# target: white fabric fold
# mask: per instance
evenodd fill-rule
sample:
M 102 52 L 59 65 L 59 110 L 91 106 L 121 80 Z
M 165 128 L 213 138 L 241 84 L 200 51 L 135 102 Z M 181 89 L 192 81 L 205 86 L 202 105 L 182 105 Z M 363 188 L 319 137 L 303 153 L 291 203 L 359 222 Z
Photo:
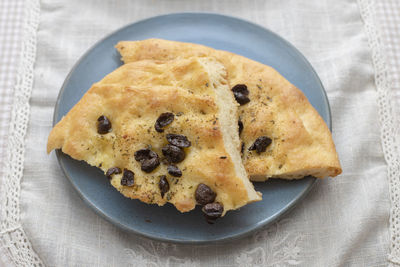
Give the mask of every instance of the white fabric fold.
M 376 266 L 385 265 L 390 244 L 388 228 L 390 204 L 388 190 L 387 168 L 382 149 L 373 63 L 367 37 L 357 3 L 349 0 L 325 1 L 263 1 L 259 0 L 239 1 L 186 1 L 182 0 L 160 1 L 115 1 L 43 0 L 41 4 L 41 23 L 37 34 L 38 42 L 33 91 L 30 103 L 31 113 L 26 140 L 24 174 L 21 186 L 21 223 L 34 248 L 47 266 L 178 266 L 255 266 L 299 265 L 306 266 Z M 214 12 L 231 15 L 253 21 L 279 34 L 291 42 L 307 57 L 318 73 L 326 89 L 332 110 L 333 135 L 343 167 L 343 174 L 334 179 L 325 179 L 319 182 L 305 199 L 291 212 L 274 225 L 251 236 L 231 243 L 203 246 L 173 245 L 153 241 L 128 234 L 99 217 L 83 203 L 62 173 L 53 154 L 49 156 L 45 153 L 47 136 L 51 128 L 54 104 L 62 83 L 74 63 L 92 44 L 110 32 L 126 24 L 160 14 L 185 11 Z

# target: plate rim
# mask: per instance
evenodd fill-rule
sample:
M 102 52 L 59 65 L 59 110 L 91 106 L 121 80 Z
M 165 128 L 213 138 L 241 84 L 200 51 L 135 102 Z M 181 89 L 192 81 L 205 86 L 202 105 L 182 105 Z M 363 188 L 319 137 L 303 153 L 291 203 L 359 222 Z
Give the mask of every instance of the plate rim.
M 207 240 L 189 240 L 177 239 L 173 237 L 166 238 L 139 231 L 128 227 L 108 215 L 101 209 L 91 202 L 78 187 L 70 176 L 61 160 L 61 154 L 65 154 L 60 149 L 56 149 L 55 153 L 59 165 L 64 175 L 68 179 L 72 186 L 86 205 L 90 207 L 98 215 L 123 230 L 136 235 L 158 241 L 170 243 L 194 245 L 199 245 L 217 243 L 224 243 L 242 238 L 262 229 L 267 227 L 289 212 L 304 199 L 315 185 L 320 182 L 320 179 L 314 178 L 310 185 L 288 203 L 280 210 L 272 216 L 260 221 L 242 232 L 229 235 L 219 238 L 215 238 Z M 66 77 L 59 91 L 54 108 L 52 124 L 53 128 L 57 123 L 57 117 L 59 117 L 59 107 L 62 95 L 71 77 L 75 70 L 92 50 L 107 39 L 121 31 L 140 23 L 144 23 L 151 20 L 179 16 L 212 16 L 244 23 L 257 28 L 268 33 L 283 42 L 295 52 L 309 68 L 316 78 L 322 90 L 326 106 L 327 116 L 328 123 L 324 121 L 332 133 L 332 120 L 331 109 L 327 93 L 319 76 L 311 64 L 301 52 L 301 51 L 288 41 L 276 33 L 269 29 L 248 20 L 232 16 L 211 12 L 178 12 L 176 13 L 171 13 L 158 15 L 135 21 L 110 32 L 90 46 L 79 58 L 73 66 Z

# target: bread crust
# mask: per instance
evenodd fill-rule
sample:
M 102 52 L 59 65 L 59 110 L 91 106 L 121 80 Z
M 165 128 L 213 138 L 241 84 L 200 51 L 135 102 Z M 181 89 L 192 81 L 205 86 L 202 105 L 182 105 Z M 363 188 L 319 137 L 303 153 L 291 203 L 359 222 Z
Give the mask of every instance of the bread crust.
M 172 203 L 180 212 L 192 211 L 196 204 L 194 196 L 198 183 L 204 183 L 217 193 L 216 200 L 224 205 L 224 212 L 241 207 L 247 203 L 260 200 L 262 196 L 255 192 L 247 177 L 237 173 L 231 156 L 226 148 L 218 119 L 219 108 L 216 104 L 213 83 L 225 82 L 225 70 L 220 76 L 220 81 L 211 80 L 206 69 L 196 58 L 165 62 L 150 60 L 126 64 L 105 77 L 102 81 L 96 83 L 52 130 L 48 138 L 47 151 L 59 148 L 74 159 L 87 161 L 90 165 L 101 168 L 105 173 L 112 167 L 134 171 L 134 186 L 121 186 L 122 173 L 112 175 L 111 184 L 125 196 L 161 206 L 168 202 Z M 174 177 L 167 174 L 167 165 L 162 163 L 151 174 L 141 171 L 140 164 L 133 156 L 137 150 L 150 147 L 162 159 L 162 147 L 168 144 L 166 133 L 184 134 L 191 142 L 191 146 L 185 149 L 186 158 L 181 162 L 176 164 L 183 173 L 182 177 Z M 160 113 L 171 112 L 175 114 L 174 121 L 160 133 L 156 131 L 154 125 Z M 97 129 L 97 120 L 102 114 L 112 122 L 112 131 L 106 134 L 98 134 Z M 162 175 L 166 175 L 171 189 L 162 198 L 158 184 Z M 214 60 L 214 64 L 220 64 Z
M 239 113 L 245 127 L 240 137 L 245 144 L 243 160 L 246 169 L 253 181 L 261 181 L 271 178 L 297 179 L 310 175 L 320 178 L 339 175 L 342 171 L 331 134 L 327 126 L 316 110 L 311 105 L 303 93 L 272 68 L 244 57 L 229 52 L 217 50 L 202 45 L 157 39 L 150 39 L 141 41 L 121 41 L 116 46 L 122 57 L 122 60 L 126 63 L 149 59 L 160 60 L 170 60 L 195 56 L 200 57 L 214 57 L 225 66 L 228 74 L 228 81 L 231 87 L 237 84 L 246 84 L 249 91 L 250 102 L 239 107 Z M 259 154 L 255 151 L 247 150 L 259 136 L 268 136 L 273 140 L 267 151 Z

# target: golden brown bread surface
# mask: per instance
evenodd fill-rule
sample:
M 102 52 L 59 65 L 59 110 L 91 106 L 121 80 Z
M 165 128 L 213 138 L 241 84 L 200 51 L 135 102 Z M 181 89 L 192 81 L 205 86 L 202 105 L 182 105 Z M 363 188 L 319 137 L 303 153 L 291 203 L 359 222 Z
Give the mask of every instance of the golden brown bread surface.
M 122 60 L 126 63 L 147 59 L 164 60 L 170 60 L 195 56 L 202 57 L 214 57 L 225 66 L 228 74 L 228 81 L 231 87 L 237 84 L 245 84 L 250 92 L 249 96 L 250 102 L 239 107 L 239 113 L 244 126 L 241 138 L 245 145 L 243 160 L 246 169 L 253 181 L 260 181 L 270 178 L 276 178 L 295 179 L 310 175 L 320 178 L 328 176 L 336 176 L 342 172 L 330 131 L 323 120 L 309 102 L 303 93 L 272 68 L 244 57 L 229 52 L 217 50 L 201 45 L 156 39 L 149 39 L 141 41 L 125 41 L 118 43 L 116 47 L 122 56 Z M 255 151 L 247 150 L 259 136 L 268 136 L 273 140 L 267 151 L 259 154 Z
M 125 168 L 134 172 L 134 186 L 121 186 L 121 174 L 113 174 L 111 184 L 127 197 L 160 205 L 170 202 L 181 212 L 191 211 L 196 205 L 194 194 L 199 183 L 207 184 L 217 195 L 216 200 L 224 205 L 224 212 L 261 199 L 260 194 L 255 191 L 247 176 L 238 151 L 239 136 L 226 136 L 226 120 L 222 121 L 221 114 L 231 110 L 232 116 L 229 121 L 234 120 L 237 115 L 237 106 L 232 97 L 226 100 L 226 111 L 216 100 L 216 94 L 229 92 L 225 77 L 226 73 L 224 67 L 215 60 L 207 58 L 193 58 L 164 62 L 150 60 L 125 64 L 94 85 L 57 125 L 52 130 L 48 139 L 47 152 L 59 148 L 74 159 L 87 161 L 90 165 L 99 167 L 105 172 L 112 167 Z M 166 133 L 183 134 L 191 141 L 191 146 L 185 149 L 186 158 L 181 162 L 176 164 L 183 173 L 182 177 L 174 177 L 167 174 L 167 166 L 163 163 L 150 173 L 144 173 L 133 155 L 135 151 L 149 147 L 162 158 L 162 148 L 167 144 Z M 154 125 L 160 113 L 171 112 L 175 114 L 174 121 L 166 126 L 163 133 L 157 132 Z M 106 134 L 98 134 L 97 129 L 97 120 L 102 114 L 112 122 L 112 131 Z M 162 175 L 166 175 L 171 189 L 162 198 L 158 184 Z

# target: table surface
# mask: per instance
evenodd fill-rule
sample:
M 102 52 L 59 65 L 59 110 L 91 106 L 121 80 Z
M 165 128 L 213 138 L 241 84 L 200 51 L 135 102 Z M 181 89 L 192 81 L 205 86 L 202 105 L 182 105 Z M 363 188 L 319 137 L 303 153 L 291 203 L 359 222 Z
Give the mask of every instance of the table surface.
M 4 0 L 0 2 L 0 180 L 3 176 L 3 171 L 5 159 L 7 154 L 8 132 L 10 127 L 11 109 L 14 100 L 13 95 L 14 89 L 17 79 L 17 73 L 19 66 L 21 48 L 23 37 L 23 32 L 22 27 L 24 16 L 24 0 Z M 377 1 L 376 15 L 381 36 L 387 58 L 387 62 L 389 69 L 389 75 L 392 81 L 392 86 L 396 105 L 395 106 L 397 114 L 400 114 L 400 25 L 400 0 L 384 0 L 382 1 Z M 0 257 L 0 266 L 6 265 L 4 257 Z M 399 120 L 396 125 L 400 124 Z

